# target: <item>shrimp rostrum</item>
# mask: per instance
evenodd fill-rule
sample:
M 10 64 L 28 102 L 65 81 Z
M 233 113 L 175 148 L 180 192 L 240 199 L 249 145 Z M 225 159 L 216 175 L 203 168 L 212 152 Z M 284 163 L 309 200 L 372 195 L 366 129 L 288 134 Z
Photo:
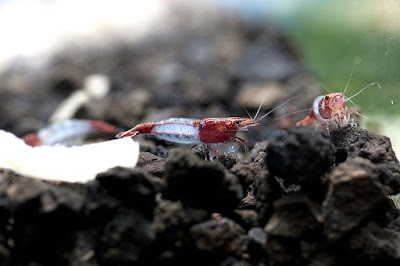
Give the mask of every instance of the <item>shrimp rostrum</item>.
M 151 134 L 159 139 L 178 144 L 203 144 L 211 150 L 216 152 L 218 157 L 218 151 L 229 152 L 236 152 L 242 143 L 247 151 L 248 146 L 245 140 L 237 136 L 238 132 L 248 130 L 249 127 L 259 125 L 259 121 L 292 99 L 292 98 L 278 106 L 256 120 L 256 117 L 261 107 L 259 108 L 255 117 L 251 118 L 232 117 L 224 118 L 207 118 L 201 119 L 179 118 L 172 118 L 160 121 L 139 124 L 131 129 L 127 131 L 117 134 L 116 138 L 131 137 L 141 134 Z

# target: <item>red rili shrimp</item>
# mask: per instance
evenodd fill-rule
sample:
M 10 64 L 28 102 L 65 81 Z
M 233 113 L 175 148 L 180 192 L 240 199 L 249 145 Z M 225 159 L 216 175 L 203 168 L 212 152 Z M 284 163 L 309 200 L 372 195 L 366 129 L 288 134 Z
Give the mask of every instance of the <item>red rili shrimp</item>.
M 33 147 L 38 146 L 52 146 L 57 144 L 64 145 L 69 145 L 76 142 L 77 140 L 81 140 L 91 134 L 98 133 L 114 133 L 119 132 L 117 128 L 105 122 L 96 120 L 89 120 L 71 119 L 52 124 L 38 131 L 38 133 L 34 133 L 28 134 L 22 137 L 26 144 Z
M 169 142 L 181 144 L 199 144 L 203 143 L 206 147 L 218 153 L 218 151 L 231 152 L 236 152 L 241 142 L 247 150 L 247 142 L 243 139 L 236 136 L 239 131 L 246 131 L 250 126 L 259 125 L 259 121 L 286 103 L 295 98 L 295 96 L 270 111 L 257 120 L 256 119 L 261 107 L 261 104 L 254 118 L 229 117 L 227 118 L 207 118 L 201 119 L 179 118 L 172 118 L 156 122 L 152 122 L 140 124 L 125 132 L 122 132 L 115 136 L 118 138 L 131 137 L 141 134 L 151 134 L 158 138 Z
M 380 83 L 376 82 L 370 83 L 358 92 L 350 97 L 346 97 L 345 94 L 353 72 L 354 70 L 354 66 L 350 76 L 350 77 L 345 88 L 343 92 L 337 93 L 330 93 L 325 95 L 319 96 L 315 99 L 313 103 L 312 108 L 308 109 L 309 113 L 307 117 L 300 121 L 296 123 L 296 126 L 304 126 L 312 122 L 322 122 L 317 126 L 323 126 L 329 131 L 329 124 L 334 123 L 340 127 L 344 127 L 345 125 L 349 124 L 353 126 L 358 126 L 350 116 L 353 112 L 354 113 L 361 117 L 368 118 L 354 109 L 349 109 L 345 106 L 345 102 L 349 101 L 355 105 L 351 99 L 359 94 L 367 88 L 376 84 L 380 90 Z

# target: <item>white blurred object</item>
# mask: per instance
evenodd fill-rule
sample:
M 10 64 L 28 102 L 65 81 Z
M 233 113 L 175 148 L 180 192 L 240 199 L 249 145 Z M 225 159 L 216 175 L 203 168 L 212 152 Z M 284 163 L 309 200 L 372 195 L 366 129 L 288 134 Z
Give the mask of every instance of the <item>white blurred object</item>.
M 51 116 L 49 120 L 50 123 L 54 123 L 66 120 L 73 118 L 75 114 L 80 108 L 93 99 L 100 99 L 106 96 L 110 89 L 110 82 L 108 77 L 104 75 L 100 74 L 95 74 L 87 77 L 84 83 L 84 88 L 80 90 L 74 92 L 66 99 L 61 103 Z
M 134 40 L 155 29 L 162 22 L 165 9 L 169 1 L 153 0 L 140 1 L 136 0 L 116 0 L 112 1 L 104 0 L 52 0 L 48 1 L 38 0 L 14 0 L 12 1 L 0 1 L 0 33 L 2 37 L 0 53 L 0 71 L 8 63 L 17 57 L 30 59 L 25 62 L 33 66 L 40 66 L 48 55 L 73 41 L 74 45 L 93 43 L 108 43 L 117 37 L 124 39 Z
M 106 96 L 110 90 L 110 81 L 108 77 L 104 75 L 100 74 L 89 75 L 85 80 L 84 85 L 84 89 L 83 89 L 89 97 L 93 98 L 100 99 Z
M 0 151 L 0 167 L 9 169 L 19 174 L 37 178 L 56 181 L 75 182 L 86 182 L 94 179 L 97 174 L 117 166 L 132 168 L 136 166 L 139 155 L 139 144 L 130 138 L 117 139 L 98 143 L 72 147 L 54 146 L 45 146 L 33 148 L 27 145 L 20 139 L 11 133 L 0 130 L 0 145 L 2 148 Z

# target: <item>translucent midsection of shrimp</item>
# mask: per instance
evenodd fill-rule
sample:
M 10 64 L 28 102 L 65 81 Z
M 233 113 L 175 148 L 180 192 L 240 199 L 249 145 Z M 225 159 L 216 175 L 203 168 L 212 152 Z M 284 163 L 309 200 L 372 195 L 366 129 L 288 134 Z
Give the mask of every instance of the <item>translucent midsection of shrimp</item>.
M 61 122 L 53 124 L 43 129 L 39 130 L 38 135 L 42 141 L 42 145 L 47 145 L 51 146 L 56 144 L 65 145 L 67 146 L 86 135 L 94 131 L 94 130 L 88 122 L 84 120 L 77 120 L 68 120 Z
M 170 142 L 182 144 L 197 144 L 201 143 L 199 135 L 198 127 L 193 124 L 193 119 L 183 118 L 172 118 L 160 121 L 155 123 L 154 127 L 151 132 L 156 138 L 164 140 Z
M 316 98 L 313 103 L 313 108 L 314 114 L 317 120 L 320 122 L 324 123 L 329 121 L 329 119 L 325 119 L 320 115 L 319 108 L 319 103 L 324 96 L 320 96 Z
M 240 146 L 238 142 L 232 141 L 225 141 L 227 142 L 217 143 L 207 143 L 207 146 L 213 149 L 223 152 L 233 153 L 237 152 Z

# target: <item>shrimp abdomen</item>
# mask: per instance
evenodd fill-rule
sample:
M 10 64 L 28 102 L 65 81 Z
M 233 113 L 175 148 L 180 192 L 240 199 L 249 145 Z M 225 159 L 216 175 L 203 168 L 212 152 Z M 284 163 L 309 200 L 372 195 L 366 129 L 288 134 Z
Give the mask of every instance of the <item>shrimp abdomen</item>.
M 199 135 L 198 124 L 195 119 L 181 118 L 169 118 L 171 119 L 164 120 L 154 123 L 154 126 L 151 132 L 156 138 L 170 142 L 182 144 L 197 144 L 201 143 Z

